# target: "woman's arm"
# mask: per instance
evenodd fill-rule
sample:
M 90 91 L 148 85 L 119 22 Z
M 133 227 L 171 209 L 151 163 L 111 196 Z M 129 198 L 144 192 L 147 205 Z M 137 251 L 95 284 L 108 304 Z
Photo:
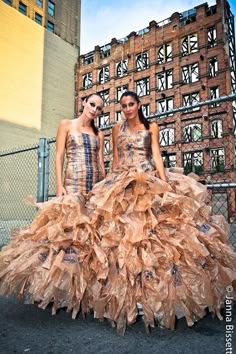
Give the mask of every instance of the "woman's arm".
M 119 130 L 119 124 L 116 124 L 112 129 L 112 137 L 113 153 L 112 170 L 113 172 L 118 165 L 119 160 L 118 153 L 117 145 L 117 141 Z
M 104 135 L 101 131 L 97 134 L 99 134 L 99 146 L 98 159 L 100 167 L 102 171 L 103 178 L 105 178 L 105 173 L 104 156 Z
M 56 194 L 57 196 L 61 196 L 66 194 L 66 191 L 63 185 L 62 178 L 63 167 L 64 161 L 64 156 L 66 139 L 69 125 L 69 121 L 67 120 L 62 120 L 59 125 L 58 127 L 56 139 L 56 159 L 55 163 L 56 173 Z
M 152 155 L 155 166 L 159 174 L 159 176 L 162 180 L 167 181 L 165 170 L 161 154 L 159 142 L 159 128 L 157 124 L 156 123 L 152 123 L 150 124 L 151 138 L 151 143 Z

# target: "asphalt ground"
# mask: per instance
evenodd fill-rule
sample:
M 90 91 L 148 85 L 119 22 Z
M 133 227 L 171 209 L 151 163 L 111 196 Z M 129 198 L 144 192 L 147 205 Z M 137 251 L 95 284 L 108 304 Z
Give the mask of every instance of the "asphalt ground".
M 142 318 L 140 316 L 136 323 L 128 327 L 124 336 L 122 337 L 116 334 L 116 331 L 107 320 L 101 322 L 93 318 L 93 315 L 88 315 L 84 319 L 81 314 L 74 320 L 71 319 L 71 314 L 62 309 L 54 316 L 51 315 L 51 305 L 44 310 L 38 308 L 37 305 L 26 305 L 22 301 L 12 297 L 8 298 L 4 297 L 0 297 L 0 354 L 21 354 L 25 353 L 34 354 L 93 354 L 97 353 L 108 354 L 153 354 L 157 353 L 166 354 L 211 354 L 236 353 L 236 306 L 232 307 L 231 322 L 221 321 L 208 314 L 192 327 L 187 327 L 185 320 L 183 319 L 178 320 L 174 331 L 157 327 L 151 330 L 150 334 L 146 333 Z M 231 347 L 226 350 L 225 342 L 226 334 L 228 334 L 232 340 L 230 343 Z M 230 324 L 231 328 L 226 326 Z

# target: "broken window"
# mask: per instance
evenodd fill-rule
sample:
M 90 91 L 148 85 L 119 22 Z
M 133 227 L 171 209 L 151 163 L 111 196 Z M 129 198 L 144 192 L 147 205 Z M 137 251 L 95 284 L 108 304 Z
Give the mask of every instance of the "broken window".
M 195 82 L 199 80 L 199 67 L 198 63 L 193 63 L 195 64 L 190 64 L 182 67 L 182 78 L 183 82 L 187 84 Z
M 159 140 L 160 142 L 160 146 L 168 146 L 174 144 L 175 138 L 175 132 L 174 128 L 165 128 L 160 130 Z
M 222 120 L 220 119 L 216 119 L 211 121 L 211 136 L 214 138 L 221 138 L 222 136 L 223 131 L 222 128 Z
M 109 90 L 103 90 L 105 91 L 100 91 L 99 94 L 102 98 L 104 102 L 104 106 L 108 106 L 109 104 Z
M 122 94 L 123 94 L 123 92 L 127 91 L 128 87 L 128 85 L 123 85 L 121 86 L 116 88 L 116 101 L 119 102 Z
M 148 52 L 143 52 L 136 55 L 136 67 L 137 71 L 139 71 L 147 69 L 149 66 L 149 57 Z
M 88 88 L 92 86 L 92 74 L 91 72 L 86 74 L 84 75 L 83 76 L 83 80 L 82 78 L 83 82 L 83 88 Z
M 210 95 L 209 99 L 212 100 L 216 99 L 220 97 L 219 94 L 219 87 L 217 86 L 215 87 L 213 87 L 209 89 L 209 97 Z M 209 106 L 212 107 L 216 107 L 220 106 L 220 104 L 218 101 L 217 103 L 213 103 Z
M 164 44 L 158 49 L 157 56 L 157 60 L 158 64 L 162 64 L 166 62 L 172 61 L 172 44 L 170 43 L 166 43 L 168 44 Z
M 110 140 L 107 138 L 105 138 L 104 141 L 104 155 L 109 155 L 110 153 Z
M 117 111 L 116 114 L 116 116 L 115 119 L 117 123 L 119 121 L 122 120 L 122 115 L 121 111 Z
M 211 171 L 214 172 L 223 172 L 225 168 L 225 156 L 224 149 L 222 148 L 218 149 L 212 149 L 210 150 L 211 166 Z
M 157 101 L 158 106 L 157 107 L 158 112 L 165 112 L 173 109 L 173 98 L 171 97 L 172 98 L 168 98 Z M 162 118 L 164 117 L 173 115 L 173 113 L 169 113 L 171 114 L 161 116 Z
M 182 47 L 181 51 L 183 56 L 188 55 L 194 53 L 198 51 L 198 45 L 197 34 L 195 33 L 196 34 L 187 35 L 186 37 L 182 38 L 181 43 L 181 47 Z
M 100 48 L 100 59 L 106 58 L 110 56 L 111 52 L 111 45 L 109 44 L 107 45 L 106 45 Z
M 196 93 L 192 93 L 184 95 L 183 96 L 183 106 L 193 106 L 199 103 L 200 101 L 200 97 L 199 92 L 194 92 Z M 200 107 L 192 107 L 187 110 L 187 112 L 196 111 L 200 109 Z
M 89 53 L 85 55 L 84 54 L 83 61 L 83 65 L 88 65 L 94 62 L 94 54 L 95 53 L 91 52 Z
M 150 108 L 149 104 L 142 104 L 142 110 L 145 117 L 149 117 L 150 113 Z
M 163 162 L 165 167 L 168 168 L 175 167 L 176 165 L 176 154 L 169 154 L 165 153 L 164 155 L 163 153 Z
M 199 141 L 201 140 L 202 132 L 201 124 L 190 124 L 184 127 L 183 128 L 183 140 L 186 142 L 194 142 Z
M 117 63 L 116 64 L 116 73 L 117 77 L 122 77 L 128 74 L 128 60 L 126 59 L 122 60 L 121 62 Z
M 196 152 L 191 152 L 183 153 L 183 165 L 185 174 L 187 174 L 191 172 L 198 174 L 201 174 L 199 173 L 203 172 L 203 152 L 201 151 L 194 151 Z
M 208 64 L 209 62 L 208 66 L 209 64 L 209 74 L 211 77 L 215 77 L 217 75 L 218 71 L 218 62 L 217 57 L 212 57 L 211 59 L 210 57 Z
M 139 97 L 146 95 L 148 95 L 150 91 L 149 90 L 149 78 L 145 78 L 140 80 L 139 80 L 135 82 L 136 88 L 136 92 Z
M 172 88 L 173 82 L 173 74 L 172 70 L 167 70 L 158 74 L 157 75 L 157 89 L 163 91 L 161 90 L 166 90 Z
M 97 118 L 98 126 L 99 128 L 108 126 L 110 122 L 110 118 L 109 114 L 104 114 L 102 115 Z
M 107 67 L 103 67 L 99 72 L 99 75 L 98 80 L 100 84 L 104 83 L 108 81 L 109 81 L 110 76 L 109 71 L 109 66 L 105 66 Z
M 215 26 L 211 26 L 213 27 L 208 28 L 208 45 L 209 47 L 213 47 L 217 45 L 216 27 Z

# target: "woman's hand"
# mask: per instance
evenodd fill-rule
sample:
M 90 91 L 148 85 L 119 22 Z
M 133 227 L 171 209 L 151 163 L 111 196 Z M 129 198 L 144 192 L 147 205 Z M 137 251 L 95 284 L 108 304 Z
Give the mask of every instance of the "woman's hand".
M 59 197 L 66 195 L 67 193 L 64 187 L 62 186 L 57 186 L 56 191 L 56 196 Z

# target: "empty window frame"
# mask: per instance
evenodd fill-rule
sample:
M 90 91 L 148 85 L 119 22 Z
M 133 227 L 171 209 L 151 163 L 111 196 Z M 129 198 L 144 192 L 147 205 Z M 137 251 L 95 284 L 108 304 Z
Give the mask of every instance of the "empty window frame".
M 173 98 L 171 97 L 169 98 L 168 98 L 157 101 L 157 111 L 160 112 L 165 112 L 173 109 Z M 171 114 L 167 114 L 160 117 L 163 117 L 161 118 L 173 115 L 173 113 L 169 113 Z
M 106 45 L 100 48 L 100 59 L 106 58 L 110 56 L 111 54 L 111 45 L 109 44 L 107 45 Z
M 209 99 L 211 100 L 218 99 L 220 97 L 219 92 L 219 87 L 217 86 L 215 87 L 213 87 L 209 89 Z M 218 103 L 213 103 L 209 106 L 212 107 L 216 107 L 220 106 L 220 105 L 219 101 Z
M 106 66 L 104 67 L 99 71 L 98 76 L 98 80 L 100 84 L 104 83 L 108 81 L 109 81 L 110 75 L 109 70 L 109 66 Z
M 116 73 L 117 77 L 122 77 L 128 74 L 128 59 L 123 59 L 125 60 L 121 60 L 121 62 L 116 63 Z
M 106 137 L 105 136 L 104 143 L 104 155 L 109 155 L 111 151 L 110 150 L 110 139 Z
M 183 165 L 185 174 L 187 174 L 191 172 L 198 174 L 201 174 L 199 173 L 203 172 L 203 152 L 201 151 L 196 151 L 194 152 L 189 152 L 183 153 Z
M 137 71 L 139 71 L 147 69 L 149 66 L 149 56 L 147 51 L 145 52 L 143 52 L 136 55 L 136 67 Z
M 124 94 L 122 93 L 128 90 L 128 85 L 123 85 L 121 86 L 120 86 L 116 88 L 116 101 L 119 102 L 122 94 Z
M 200 109 L 200 107 L 194 107 L 194 105 L 195 105 L 200 102 L 200 97 L 199 92 L 193 92 L 195 93 L 191 93 L 184 95 L 183 96 L 183 106 L 193 106 L 193 107 L 188 109 L 187 112 L 189 112 L 196 111 Z
M 211 137 L 216 138 L 221 138 L 222 136 L 223 131 L 222 126 L 222 120 L 220 119 L 216 119 L 212 120 L 210 124 L 211 130 Z
M 173 145 L 175 140 L 175 132 L 174 128 L 163 128 L 165 129 L 160 129 L 159 139 L 160 143 L 160 146 L 166 146 Z
M 109 125 L 110 123 L 110 115 L 108 114 L 104 114 L 100 116 L 97 119 L 97 123 L 99 128 L 105 127 Z
M 108 106 L 109 104 L 109 90 L 102 90 L 104 91 L 100 91 L 99 94 L 102 98 L 104 102 L 104 106 Z
M 176 165 L 176 154 L 164 154 L 163 157 L 163 162 L 165 167 L 168 168 L 175 167 Z
M 139 97 L 146 96 L 144 95 L 149 95 L 150 90 L 149 83 L 149 78 L 144 78 L 140 80 L 137 80 L 135 83 L 136 92 Z
M 83 74 L 82 81 L 83 88 L 87 89 L 88 88 L 92 86 L 92 72 L 88 72 L 90 73 L 86 73 L 84 76 Z
M 217 27 L 213 26 L 209 28 L 208 27 L 207 37 L 208 43 L 208 47 L 215 47 L 217 44 L 217 39 L 216 28 Z
M 94 62 L 94 56 L 93 52 L 91 53 L 89 53 L 84 56 L 83 61 L 83 65 L 88 65 Z
M 156 75 L 157 79 L 157 89 L 161 91 L 166 90 L 172 88 L 173 82 L 173 71 L 171 70 L 166 70 L 166 71 L 159 73 Z
M 149 104 L 142 104 L 142 110 L 145 117 L 149 117 L 150 113 L 150 108 Z
M 202 134 L 202 129 L 201 124 L 190 124 L 183 127 L 183 138 L 184 142 L 196 142 L 201 140 Z
M 217 57 L 211 57 L 213 58 L 209 58 L 208 65 L 209 70 L 209 74 L 211 77 L 215 77 L 217 75 L 218 71 L 218 62 Z
M 162 64 L 167 62 L 172 61 L 172 45 L 171 43 L 167 43 L 165 44 L 164 44 L 158 49 L 157 54 L 157 62 L 158 64 Z
M 181 43 L 181 52 L 183 56 L 188 55 L 194 53 L 198 51 L 198 43 L 197 34 L 195 33 L 193 34 L 187 35 L 186 37 L 182 38 Z
M 193 63 L 195 64 L 190 64 L 182 67 L 182 81 L 187 84 L 192 83 L 193 83 L 199 80 L 199 67 L 198 63 Z
M 219 148 L 221 149 L 212 149 L 210 150 L 211 168 L 211 172 L 224 172 L 225 168 L 225 153 L 223 148 Z
M 115 115 L 115 118 L 116 122 L 123 120 L 122 119 L 122 115 L 121 111 L 117 111 Z

